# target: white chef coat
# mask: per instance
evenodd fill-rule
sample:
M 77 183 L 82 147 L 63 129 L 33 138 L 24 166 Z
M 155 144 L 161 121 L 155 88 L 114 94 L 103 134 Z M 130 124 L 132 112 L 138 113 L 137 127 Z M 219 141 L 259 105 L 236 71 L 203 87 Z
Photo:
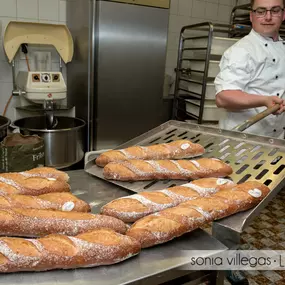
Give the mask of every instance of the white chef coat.
M 266 95 L 268 96 L 275 95 L 285 99 L 285 42 L 281 41 L 274 42 L 271 38 L 263 37 L 252 29 L 251 32 L 225 51 L 220 63 L 220 72 L 215 79 L 216 95 L 223 90 L 240 90 L 250 94 Z M 277 115 L 270 115 L 252 126 L 243 132 L 253 133 L 264 136 L 277 137 L 283 137 L 285 124 L 285 114 Z M 267 107 L 262 107 L 232 112 L 227 111 L 225 115 L 219 122 L 220 128 L 229 130 L 240 124 L 249 118 L 263 111 Z

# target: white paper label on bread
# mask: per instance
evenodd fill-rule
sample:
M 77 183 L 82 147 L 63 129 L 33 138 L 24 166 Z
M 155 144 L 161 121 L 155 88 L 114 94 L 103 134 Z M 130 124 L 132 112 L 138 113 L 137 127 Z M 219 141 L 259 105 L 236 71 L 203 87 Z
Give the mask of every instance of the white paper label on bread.
M 218 185 L 233 184 L 233 182 L 232 181 L 227 179 L 220 178 L 218 179 L 217 180 L 216 184 Z
M 190 144 L 189 143 L 185 143 L 181 145 L 181 149 L 184 150 L 188 149 L 190 146 Z
M 70 202 L 66 202 L 62 207 L 62 210 L 65 211 L 72 211 L 73 210 L 75 206 L 74 202 L 68 201 Z
M 249 190 L 248 193 L 253 197 L 258 198 L 262 196 L 262 194 L 261 190 L 254 188 L 256 189 Z
M 56 181 L 56 179 L 54 178 L 46 178 L 50 181 Z

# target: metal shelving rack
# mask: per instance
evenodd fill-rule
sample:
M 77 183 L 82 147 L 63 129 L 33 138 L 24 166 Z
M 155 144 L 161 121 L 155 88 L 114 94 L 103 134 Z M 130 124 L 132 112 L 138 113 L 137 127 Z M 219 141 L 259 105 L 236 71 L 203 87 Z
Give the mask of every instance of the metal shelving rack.
M 250 13 L 251 9 L 251 4 L 249 3 L 247 4 L 235 6 L 232 10 L 230 22 L 231 27 L 232 27 L 229 33 L 230 37 L 242 37 L 249 33 L 251 29 Z M 285 24 L 283 21 L 283 23 L 280 30 L 280 36 L 283 37 L 285 36 Z
M 207 88 L 207 83 L 213 83 L 214 79 L 209 73 L 209 68 L 212 62 L 219 62 L 223 52 L 217 54 L 213 50 L 215 41 L 229 40 L 229 32 L 232 26 L 224 24 L 215 24 L 211 22 L 206 22 L 182 27 L 180 34 L 177 63 L 173 110 L 173 119 L 180 120 L 196 120 L 200 124 L 210 121 L 203 119 Z M 187 101 L 187 104 L 191 104 L 196 111 L 198 107 L 199 109 L 198 115 L 186 110 L 185 100 L 188 99 L 192 100 L 191 102 Z M 198 64 L 199 62 L 202 68 L 196 69 L 192 67 Z M 228 42 L 225 49 L 221 48 L 221 51 L 224 51 L 228 46 Z M 199 92 L 195 91 L 199 88 Z
M 199 23 L 182 27 L 180 34 L 179 43 L 175 86 L 173 107 L 172 118 L 176 120 L 193 120 L 200 124 L 210 122 L 215 124 L 215 120 L 208 120 L 204 119 L 205 109 L 205 100 L 212 101 L 216 99 L 207 97 L 209 85 L 214 82 L 214 78 L 217 74 L 213 75 L 211 71 L 211 61 L 220 61 L 223 52 L 216 54 L 212 52 L 215 45 L 216 40 L 226 42 L 225 47 L 220 51 L 225 51 L 229 46 L 227 43 L 228 40 L 238 40 L 248 34 L 251 29 L 250 15 L 251 5 L 250 4 L 239 5 L 235 6 L 232 11 L 229 25 L 209 22 Z M 285 37 L 285 24 L 282 24 L 280 31 L 281 37 Z M 197 63 L 201 63 L 203 68 L 196 69 Z M 216 112 L 222 112 L 222 110 L 215 109 Z

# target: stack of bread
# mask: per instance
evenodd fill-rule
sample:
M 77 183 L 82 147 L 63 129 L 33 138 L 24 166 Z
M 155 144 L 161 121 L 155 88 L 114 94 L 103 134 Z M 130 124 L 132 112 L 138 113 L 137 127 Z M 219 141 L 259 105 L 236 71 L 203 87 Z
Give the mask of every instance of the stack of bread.
M 106 178 L 124 181 L 134 181 L 156 179 L 175 179 L 188 180 L 182 185 L 123 197 L 112 201 L 102 207 L 100 214 L 92 214 L 89 205 L 71 194 L 67 174 L 55 169 L 43 167 L 24 172 L 0 174 L 0 234 L 5 237 L 0 238 L 0 272 L 37 271 L 99 266 L 117 263 L 136 255 L 144 248 L 167 242 L 212 221 L 249 209 L 257 205 L 269 192 L 268 187 L 255 181 L 247 182 L 237 185 L 227 178 L 232 172 L 232 168 L 222 161 L 214 158 L 192 159 L 205 153 L 203 146 L 184 140 L 180 140 L 170 143 L 144 147 L 136 146 L 125 149 L 109 151 L 99 156 L 96 161 L 97 166 L 104 167 L 103 171 Z
M 187 140 L 177 140 L 169 143 L 159 144 L 148 146 L 134 146 L 123 149 L 107 151 L 99 156 L 96 160 L 97 166 L 102 167 L 105 179 L 124 181 L 158 180 L 169 179 L 191 180 L 191 182 L 178 186 L 151 192 L 144 192 L 114 200 L 102 207 L 101 213 L 107 215 L 115 217 L 127 223 L 132 223 L 126 234 L 140 241 L 142 248 L 149 247 L 169 241 L 212 221 L 226 217 L 241 211 L 247 210 L 257 205 L 270 191 L 268 187 L 256 181 L 250 181 L 237 185 L 225 177 L 230 176 L 233 171 L 231 166 L 216 158 L 200 158 L 206 151 L 201 145 Z
M 125 235 L 128 226 L 122 221 L 110 216 L 90 213 L 91 209 L 88 203 L 79 199 L 70 193 L 69 178 L 67 174 L 52 168 L 42 167 L 19 173 L 6 173 L 0 175 L 0 235 L 5 237 L 0 238 L 0 272 L 35 271 L 42 271 L 54 269 L 63 269 L 114 264 L 139 253 L 141 249 L 140 243 L 133 238 Z

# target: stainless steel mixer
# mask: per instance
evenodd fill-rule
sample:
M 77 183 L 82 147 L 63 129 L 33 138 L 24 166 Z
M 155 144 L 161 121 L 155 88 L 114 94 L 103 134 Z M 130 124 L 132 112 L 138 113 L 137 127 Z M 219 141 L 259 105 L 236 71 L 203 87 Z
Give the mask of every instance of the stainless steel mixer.
M 38 135 L 44 139 L 45 147 L 45 165 L 60 168 L 66 168 L 80 161 L 84 156 L 84 132 L 85 122 L 81 119 L 69 117 L 54 117 L 54 122 L 57 122 L 50 129 L 49 123 L 46 116 L 36 116 L 34 117 L 30 117 L 19 119 L 14 122 L 14 126 L 18 128 L 23 135 Z
M 7 26 L 4 35 L 4 49 L 9 62 L 12 64 L 14 96 L 19 96 L 19 104 L 16 108 L 16 119 L 13 125 L 18 128 L 22 134 L 28 135 L 35 134 L 44 138 L 45 146 L 45 165 L 58 168 L 63 168 L 68 167 L 76 163 L 82 159 L 84 155 L 84 131 L 85 123 L 82 119 L 75 118 L 70 110 L 74 108 L 65 105 L 67 94 L 67 89 L 62 72 L 62 61 L 66 64 L 72 60 L 74 49 L 72 37 L 69 30 L 65 24 L 53 24 L 35 23 L 11 21 Z M 53 46 L 56 50 L 59 56 L 59 71 L 53 71 L 47 69 L 31 70 L 27 61 L 28 71 L 19 71 L 16 78 L 14 59 L 20 47 L 24 53 L 28 53 L 28 51 L 33 45 L 37 49 L 39 45 L 47 46 Z M 24 44 L 25 50 L 22 49 Z

